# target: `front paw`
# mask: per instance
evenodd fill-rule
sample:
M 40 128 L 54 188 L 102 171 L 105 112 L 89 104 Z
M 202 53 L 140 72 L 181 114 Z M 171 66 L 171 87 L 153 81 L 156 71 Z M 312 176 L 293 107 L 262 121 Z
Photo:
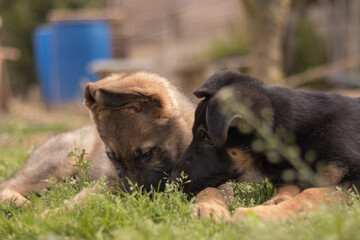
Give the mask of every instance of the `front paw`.
M 284 202 L 291 199 L 293 197 L 289 196 L 282 196 L 276 197 L 276 196 L 271 199 L 263 203 L 262 205 L 266 206 L 269 205 L 276 205 L 280 203 Z
M 243 208 L 241 207 L 236 209 L 233 214 L 231 219 L 230 220 L 231 223 L 236 223 L 240 221 L 241 219 L 251 217 L 255 217 L 262 221 L 266 221 L 268 220 L 273 221 L 278 219 L 280 215 L 273 211 L 275 209 L 271 206 L 260 206 L 262 205 L 254 207 L 248 208 Z
M 215 220 L 216 223 L 220 223 L 223 220 L 230 220 L 230 213 L 227 206 L 221 203 L 218 203 L 215 201 L 211 202 L 204 202 L 193 204 L 191 207 L 193 214 L 199 217 L 203 217 Z
M 16 207 L 26 206 L 30 205 L 30 201 L 24 197 L 24 196 L 19 193 L 9 189 L 4 189 L 4 190 L 0 192 L 0 205 L 2 201 L 9 201 L 14 203 Z
M 241 219 L 243 219 L 247 218 L 251 216 L 255 216 L 256 215 L 253 210 L 255 208 L 249 208 L 239 207 L 234 211 L 232 216 L 230 220 L 230 223 L 237 223 L 241 221 Z
M 291 218 L 292 216 L 293 211 L 287 207 L 282 206 L 282 204 L 278 205 L 273 205 L 265 206 L 261 205 L 249 208 L 243 208 L 241 207 L 236 209 L 233 214 L 231 219 L 230 220 L 231 223 L 236 223 L 240 221 L 241 219 L 249 217 L 255 217 L 262 221 L 278 221 L 276 220 Z
M 53 209 L 46 210 L 41 213 L 40 216 L 43 220 L 44 219 L 51 217 L 56 214 L 61 212 L 63 213 L 68 210 L 66 206 L 62 207 L 60 207 Z

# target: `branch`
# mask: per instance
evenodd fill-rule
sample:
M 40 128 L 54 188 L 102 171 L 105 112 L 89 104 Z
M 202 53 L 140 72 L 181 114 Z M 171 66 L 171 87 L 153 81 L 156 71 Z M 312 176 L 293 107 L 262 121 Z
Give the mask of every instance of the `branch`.
M 287 86 L 292 88 L 312 81 L 316 79 L 324 77 L 356 66 L 360 63 L 359 58 L 358 56 L 352 56 L 345 59 L 340 60 L 330 63 L 322 65 L 312 68 L 300 73 L 293 75 L 289 77 L 284 80 Z

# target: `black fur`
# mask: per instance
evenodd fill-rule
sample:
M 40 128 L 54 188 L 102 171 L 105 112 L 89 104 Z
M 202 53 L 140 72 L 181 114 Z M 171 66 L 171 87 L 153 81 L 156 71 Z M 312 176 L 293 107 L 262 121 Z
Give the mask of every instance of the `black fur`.
M 287 183 L 282 176 L 283 170 L 294 169 L 292 165 L 284 159 L 276 163 L 272 163 L 267 159 L 266 154 L 252 150 L 251 144 L 256 137 L 254 132 L 248 134 L 240 133 L 237 127 L 232 127 L 231 122 L 238 117 L 230 113 L 226 115 L 222 114 L 218 108 L 217 92 L 224 87 L 230 88 L 250 101 L 252 112 L 258 117 L 261 110 L 268 108 L 272 111 L 271 125 L 274 131 L 280 127 L 295 135 L 296 143 L 301 149 L 301 158 L 305 159 L 305 154 L 311 151 L 316 152 L 316 158 L 309 166 L 316 172 L 320 163 L 325 167 L 330 164 L 344 172 L 337 184 L 342 185 L 346 183 L 355 185 L 359 190 L 360 184 L 360 99 L 347 97 L 334 93 L 315 92 L 294 90 L 273 86 L 268 86 L 253 78 L 233 71 L 224 71 L 215 74 L 193 92 L 198 98 L 204 98 L 199 104 L 195 113 L 195 120 L 193 128 L 193 140 L 185 151 L 172 171 L 171 178 L 175 179 L 183 171 L 188 175 L 191 183 L 184 187 L 187 191 L 196 192 L 206 187 L 215 187 L 231 179 L 239 179 L 244 173 L 235 168 L 233 160 L 228 153 L 228 149 L 235 148 L 251 156 L 254 167 L 260 176 L 267 177 L 275 186 L 288 183 L 300 185 L 305 188 L 312 185 L 308 182 L 299 182 L 299 178 Z M 199 131 L 199 127 L 204 129 Z

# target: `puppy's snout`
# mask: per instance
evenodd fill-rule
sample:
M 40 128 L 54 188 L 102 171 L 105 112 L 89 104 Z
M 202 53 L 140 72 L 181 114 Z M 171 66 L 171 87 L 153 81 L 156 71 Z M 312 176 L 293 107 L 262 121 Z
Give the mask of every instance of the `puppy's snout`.
M 182 167 L 183 166 L 179 164 L 175 165 L 175 166 L 171 172 L 170 179 L 170 181 L 175 183 L 180 184 L 182 181 L 183 176 L 187 176 L 186 169 Z
M 170 181 L 175 183 L 179 183 L 179 179 L 181 176 L 181 167 L 180 169 L 181 157 L 174 166 L 172 170 L 171 171 L 170 177 Z
M 178 179 L 180 176 L 180 174 L 174 173 L 172 172 L 170 176 L 170 182 L 179 183 Z
M 116 169 L 116 174 L 117 172 L 118 177 L 122 178 L 123 177 L 122 170 L 120 169 Z

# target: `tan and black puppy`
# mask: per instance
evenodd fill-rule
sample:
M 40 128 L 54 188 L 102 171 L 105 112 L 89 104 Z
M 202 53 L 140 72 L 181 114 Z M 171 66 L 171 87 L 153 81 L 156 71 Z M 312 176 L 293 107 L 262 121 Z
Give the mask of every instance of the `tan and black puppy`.
M 156 186 L 171 170 L 191 139 L 191 126 L 193 122 L 194 105 L 189 99 L 167 80 L 156 75 L 145 73 L 137 73 L 129 75 L 111 77 L 95 83 L 89 83 L 84 91 L 85 105 L 89 108 L 91 117 L 96 125 L 101 139 L 105 144 L 105 152 L 115 167 L 118 176 L 123 179 L 128 178 L 132 181 L 149 189 L 151 185 Z
M 159 183 L 172 168 L 182 152 L 191 140 L 191 128 L 193 121 L 194 106 L 191 100 L 182 93 L 169 81 L 157 75 L 144 72 L 139 73 L 114 75 L 94 83 L 89 83 L 86 87 L 84 94 L 84 103 L 88 108 L 93 120 L 96 125 L 58 135 L 51 138 L 38 148 L 30 155 L 25 164 L 14 176 L 0 185 L 0 200 L 12 200 L 18 206 L 29 202 L 23 195 L 49 187 L 44 180 L 54 177 L 73 176 L 78 173 L 74 166 L 76 159 L 65 157 L 76 146 L 85 149 L 88 154 L 85 158 L 93 160 L 89 173 L 92 179 L 99 179 L 103 176 L 108 177 L 110 185 L 119 184 L 122 179 L 128 178 L 133 182 L 148 188 L 152 185 L 156 188 Z M 84 193 L 89 192 L 88 188 Z
M 193 140 L 185 151 L 172 171 L 171 178 L 175 178 L 183 171 L 188 174 L 190 182 L 186 187 L 186 191 L 197 192 L 207 187 L 216 187 L 230 179 L 249 182 L 267 178 L 278 188 L 278 194 L 271 200 L 260 206 L 252 208 L 239 208 L 234 212 L 233 221 L 246 214 L 250 210 L 263 219 L 273 219 L 295 216 L 300 211 L 309 210 L 313 207 L 325 202 L 325 198 L 339 200 L 339 194 L 334 194 L 336 186 L 354 186 L 360 188 L 360 99 L 346 97 L 333 93 L 310 92 L 294 90 L 272 86 L 268 86 L 253 78 L 236 72 L 224 71 L 215 74 L 193 92 L 196 96 L 203 99 L 196 108 L 193 130 Z M 219 109 L 223 103 L 220 95 L 227 91 L 231 91 L 249 105 L 250 112 L 258 119 L 265 118 L 263 113 L 267 113 L 265 119 L 274 133 L 281 129 L 293 134 L 295 143 L 298 147 L 301 158 L 307 160 L 300 163 L 292 163 L 281 155 L 275 160 L 269 159 L 267 153 L 254 149 L 254 141 L 259 138 L 258 131 L 241 131 L 243 117 L 234 110 L 225 113 Z M 305 177 L 302 167 L 306 165 L 313 173 L 317 182 L 322 184 L 322 189 Z M 203 191 L 200 195 L 214 194 L 215 189 L 211 188 Z M 286 172 L 292 172 L 292 178 L 284 177 Z M 209 209 L 198 209 L 200 215 Z M 221 195 L 218 202 L 224 205 Z M 306 157 L 309 153 L 313 156 L 310 160 Z M 215 211 L 217 207 L 211 206 Z

